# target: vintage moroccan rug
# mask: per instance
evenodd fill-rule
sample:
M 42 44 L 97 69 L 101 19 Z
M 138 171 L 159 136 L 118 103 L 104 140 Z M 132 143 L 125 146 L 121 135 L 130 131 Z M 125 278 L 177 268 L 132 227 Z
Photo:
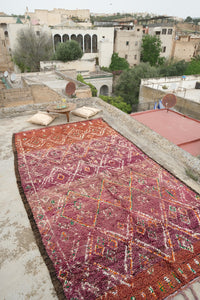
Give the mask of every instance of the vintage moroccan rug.
M 200 197 L 141 151 L 136 146 L 113 129 L 101 119 L 95 119 L 87 121 L 62 125 L 17 133 L 13 135 L 16 172 L 19 189 L 42 255 L 49 269 L 52 280 L 58 295 L 59 299 L 70 299 L 87 300 L 100 299 L 104 300 L 119 299 L 162 299 L 173 294 L 192 281 L 200 275 Z

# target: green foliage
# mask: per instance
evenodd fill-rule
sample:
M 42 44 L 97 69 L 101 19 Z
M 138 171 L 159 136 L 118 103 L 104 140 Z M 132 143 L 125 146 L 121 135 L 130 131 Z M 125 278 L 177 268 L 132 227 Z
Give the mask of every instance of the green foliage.
M 21 15 L 11 14 L 12 17 L 20 17 L 18 18 L 22 19 L 20 18 L 25 19 L 25 15 Z
M 200 74 L 200 56 L 199 56 L 195 58 L 192 58 L 190 62 L 188 64 L 187 68 L 185 72 L 185 75 L 189 75 Z
M 103 71 L 112 73 L 112 69 L 111 71 L 110 68 L 102 66 L 100 69 Z
M 117 97 L 113 97 L 101 95 L 99 97 L 104 101 L 110 104 L 127 113 L 131 113 L 132 112 L 132 108 L 130 104 L 128 104 L 125 102 L 124 102 L 123 98 L 119 96 Z
M 148 63 L 142 63 L 132 68 L 124 71 L 120 76 L 115 87 L 115 94 L 122 97 L 126 103 L 131 105 L 133 104 L 137 104 L 138 102 L 139 90 L 142 77 L 143 78 L 148 78 L 157 77 L 159 73 L 158 68 L 150 66 L 150 64 Z
M 44 32 L 39 33 L 41 34 L 38 37 L 32 27 L 29 28 L 27 28 L 19 30 L 17 34 L 17 45 L 14 50 L 13 53 L 13 60 L 18 67 L 20 68 L 21 72 L 25 72 L 28 71 L 32 72 L 39 71 L 40 69 L 40 61 L 46 60 L 50 60 L 52 56 L 53 50 L 53 45 L 51 35 L 48 34 Z
M 53 59 L 58 60 L 65 62 L 69 61 L 76 60 L 82 57 L 83 53 L 83 52 L 78 42 L 73 40 L 69 40 L 71 41 L 67 41 L 64 43 L 60 43 L 57 45 L 55 53 Z
M 188 63 L 184 60 L 179 61 L 175 61 L 169 60 L 170 61 L 166 61 L 163 65 L 159 67 L 159 72 L 161 77 L 178 76 L 184 75 L 185 74 Z
M 129 64 L 126 60 L 125 58 L 122 58 L 118 56 L 118 53 L 113 53 L 112 56 L 111 61 L 111 65 L 110 63 L 109 69 L 113 71 L 123 70 L 127 70 L 129 68 Z
M 77 76 L 77 80 L 89 86 L 91 90 L 92 93 L 92 97 L 96 97 L 97 95 L 97 89 L 94 87 L 96 86 L 94 86 L 90 83 L 85 82 L 81 74 L 78 74 Z
M 92 23 L 97 22 L 106 22 L 117 21 L 119 19 L 130 17 L 132 17 L 132 15 L 127 13 L 126 14 L 122 14 L 118 13 L 114 15 L 104 16 L 90 16 L 90 19 Z
M 142 44 L 141 49 L 142 47 L 141 54 L 141 61 L 145 62 L 149 62 L 151 66 L 153 66 L 164 63 L 163 62 L 163 58 L 160 57 L 161 49 L 162 51 L 161 45 L 161 41 L 159 37 L 159 36 L 154 35 L 154 36 L 149 35 L 145 35 L 142 40 Z
M 199 25 L 197 24 L 200 23 L 200 18 L 193 18 L 193 22 L 195 25 Z
M 192 17 L 189 16 L 183 21 L 189 23 L 193 22 L 193 21 Z
M 198 25 L 199 21 L 200 23 L 200 18 L 193 18 L 189 16 L 184 20 L 184 22 L 189 23 L 193 23 L 194 25 Z

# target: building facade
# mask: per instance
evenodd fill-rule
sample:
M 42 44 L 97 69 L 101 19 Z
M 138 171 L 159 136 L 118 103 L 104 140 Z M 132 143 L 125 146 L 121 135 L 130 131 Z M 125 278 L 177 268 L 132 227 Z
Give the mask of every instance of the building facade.
M 62 43 L 71 40 L 76 40 L 79 44 L 84 54 L 83 59 L 96 59 L 96 63 L 101 66 L 108 67 L 110 65 L 114 47 L 114 28 L 110 27 L 104 28 L 106 27 L 88 28 L 76 28 L 62 27 L 58 27 L 51 30 L 54 44 L 54 49 L 58 43 Z
M 166 59 L 170 59 L 172 56 L 173 46 L 175 35 L 175 27 L 171 24 L 150 24 L 148 28 L 148 34 L 151 35 L 155 35 L 159 37 L 161 41 L 161 45 L 162 49 L 160 56 L 166 58 Z
M 118 53 L 119 56 L 125 58 L 128 62 L 130 66 L 134 66 L 139 64 L 140 62 L 140 57 L 142 38 L 143 35 L 142 26 L 135 26 L 130 30 L 124 29 L 126 30 L 116 29 L 115 31 L 115 35 L 114 52 Z
M 196 56 L 200 55 L 200 35 L 177 35 L 175 39 L 174 44 L 172 55 L 172 59 L 173 58 L 177 60 L 181 60 L 190 61 L 192 57 L 198 57 Z

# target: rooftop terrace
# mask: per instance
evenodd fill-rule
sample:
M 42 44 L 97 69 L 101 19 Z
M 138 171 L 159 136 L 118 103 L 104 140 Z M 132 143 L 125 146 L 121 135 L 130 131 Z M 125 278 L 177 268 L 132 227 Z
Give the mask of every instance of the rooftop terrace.
M 41 128 L 41 126 L 34 125 L 27 122 L 27 119 L 38 110 L 45 110 L 47 104 L 28 105 L 19 107 L 2 109 L 0 123 L 0 135 L 1 197 L 0 201 L 1 213 L 1 254 L 1 267 L 0 271 L 1 283 L 0 292 L 2 299 L 10 300 L 13 299 L 34 299 L 32 300 L 45 299 L 52 300 L 57 298 L 46 267 L 37 247 L 28 219 L 17 188 L 14 167 L 12 148 L 12 134 L 15 132 L 24 131 L 35 128 Z M 186 175 L 185 169 L 189 167 L 200 177 L 200 160 L 194 157 L 190 154 L 177 146 L 128 115 L 97 98 L 90 98 L 86 99 L 69 99 L 80 107 L 84 105 L 91 106 L 101 109 L 101 112 L 94 117 L 102 118 L 112 127 L 142 150 L 151 158 L 157 162 L 198 193 L 200 193 L 200 187 L 199 182 L 196 182 Z M 66 117 L 60 114 L 51 125 L 62 124 L 66 123 Z M 192 286 L 198 296 L 200 293 L 200 283 L 196 282 Z M 70 122 L 75 122 L 85 120 L 76 116 L 70 115 Z M 195 299 L 194 294 L 190 289 L 186 289 L 186 294 L 189 299 Z M 187 299 L 180 294 L 174 297 L 177 300 Z

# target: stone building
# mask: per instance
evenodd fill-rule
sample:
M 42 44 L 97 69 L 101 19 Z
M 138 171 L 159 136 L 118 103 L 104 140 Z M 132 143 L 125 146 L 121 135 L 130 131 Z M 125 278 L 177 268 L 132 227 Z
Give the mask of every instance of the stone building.
M 140 62 L 140 55 L 142 39 L 143 34 L 142 27 L 143 26 L 132 26 L 131 30 L 127 29 L 116 29 L 115 31 L 115 35 L 114 52 L 118 53 L 119 56 L 125 58 L 128 62 L 130 66 L 134 66 L 139 64 Z
M 84 53 L 83 59 L 96 59 L 96 63 L 100 65 L 100 66 L 109 67 L 111 61 L 111 57 L 113 53 L 114 43 L 114 27 L 107 27 L 85 28 L 73 28 L 62 26 L 56 26 L 51 30 L 53 38 L 54 43 L 54 47 L 56 47 L 57 43 L 64 42 L 68 40 L 76 40 L 80 45 Z
M 10 46 L 9 38 L 8 33 L 8 31 L 3 29 L 4 28 L 0 28 L 0 72 L 11 71 L 13 71 L 14 67 L 13 62 L 11 61 L 10 50 L 9 52 Z
M 148 30 L 149 35 L 154 35 L 159 36 L 159 37 L 161 41 L 162 52 L 161 52 L 160 56 L 165 58 L 167 59 L 171 58 L 174 40 L 175 34 L 175 26 L 174 28 L 173 24 L 151 24 L 153 25 L 149 25 Z
M 69 19 L 73 19 L 73 18 L 78 21 L 83 21 L 85 22 L 90 20 L 90 10 L 88 9 L 78 9 L 74 10 L 60 9 L 54 9 L 50 11 L 49 10 L 37 9 L 33 12 L 29 12 L 27 7 L 27 9 L 25 13 L 25 18 L 30 20 L 32 24 L 38 24 L 42 25 L 45 24 L 49 26 L 52 26 L 63 23 L 65 20 Z
M 198 35 L 190 34 L 188 35 L 177 35 L 175 39 L 172 54 L 172 58 L 176 59 L 177 60 L 181 60 L 190 61 L 191 59 L 192 58 L 198 56 L 200 53 L 200 34 Z

